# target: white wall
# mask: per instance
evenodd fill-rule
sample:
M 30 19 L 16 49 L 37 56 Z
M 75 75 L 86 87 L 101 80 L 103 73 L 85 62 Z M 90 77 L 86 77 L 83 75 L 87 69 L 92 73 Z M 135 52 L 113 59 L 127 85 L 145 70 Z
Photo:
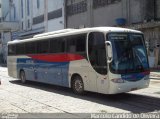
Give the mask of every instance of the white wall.
M 64 29 L 64 18 L 65 20 L 64 15 L 64 0 L 48 0 L 48 12 L 49 12 L 62 8 L 62 17 L 53 19 L 48 21 L 48 29 L 47 27 L 49 33 L 49 31 L 61 30 L 59 29 Z
M 33 0 L 33 18 L 41 15 L 44 15 L 44 21 L 45 22 L 41 23 L 35 25 L 34 24 L 32 28 L 35 29 L 43 27 L 45 27 L 46 31 L 46 32 L 62 29 L 64 29 L 64 0 L 40 0 L 40 7 L 38 10 L 37 5 L 37 0 Z M 62 8 L 62 17 L 49 20 L 46 20 L 46 18 L 48 15 L 47 13 L 51 12 L 55 10 L 59 9 Z

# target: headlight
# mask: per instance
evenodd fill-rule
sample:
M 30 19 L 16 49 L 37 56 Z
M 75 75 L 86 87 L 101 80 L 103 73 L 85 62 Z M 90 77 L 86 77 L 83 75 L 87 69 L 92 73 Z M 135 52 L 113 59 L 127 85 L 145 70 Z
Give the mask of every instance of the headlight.
M 120 78 L 116 78 L 118 79 L 111 79 L 112 82 L 117 83 L 125 83 L 126 81 Z

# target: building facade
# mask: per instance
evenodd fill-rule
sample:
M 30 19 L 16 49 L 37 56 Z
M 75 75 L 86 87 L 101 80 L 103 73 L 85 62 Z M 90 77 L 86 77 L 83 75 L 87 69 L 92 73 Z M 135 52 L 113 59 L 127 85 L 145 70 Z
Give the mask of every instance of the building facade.
M 159 64 L 160 66 L 160 51 L 159 53 L 160 47 L 159 48 L 160 42 L 160 21 L 159 23 L 160 17 L 160 1 L 158 0 L 67 0 L 66 7 L 66 19 L 67 27 L 70 28 L 82 28 L 87 27 L 108 26 L 117 26 L 130 28 L 140 30 L 144 32 L 146 42 L 148 50 L 150 65 L 152 67 L 158 67 Z
M 58 30 L 66 28 L 83 28 L 87 27 L 108 26 L 112 26 L 125 27 L 140 30 L 144 32 L 146 42 L 149 56 L 150 66 L 153 67 L 158 67 L 160 64 L 160 32 L 160 0 L 0 0 L 0 26 L 4 26 L 0 28 L 0 56 L 3 56 L 4 61 L 6 61 L 7 51 L 7 47 L 6 45 L 9 40 L 22 39 L 29 38 L 36 34 Z
M 56 30 L 64 29 L 65 27 L 65 11 L 64 13 L 65 5 L 65 0 L 0 0 L 0 27 L 0 32 L 1 30 L 0 37 L 0 62 L 6 62 L 7 58 L 7 42 L 12 40 L 29 38 L 36 34 L 53 31 Z
M 124 18 L 125 22 L 123 25 L 127 25 L 139 23 L 143 21 L 145 16 L 144 10 L 145 6 L 143 3 L 146 2 L 143 0 L 67 0 L 67 8 L 66 6 L 67 12 L 67 27 L 78 28 L 84 27 L 103 26 L 116 26 L 120 24 L 117 24 L 117 20 Z M 148 1 L 150 0 L 145 0 Z
M 19 26 L 18 17 L 16 13 L 17 12 L 16 10 L 16 6 L 18 6 L 14 4 L 13 0 L 0 0 L 0 62 L 6 63 L 7 57 L 7 42 L 11 40 L 11 32 L 19 30 Z
M 16 32 L 12 33 L 13 37 L 13 39 L 23 39 L 31 37 L 36 34 L 53 31 L 57 30 L 64 29 L 65 24 L 64 19 L 65 14 L 64 9 L 64 4 L 65 6 L 64 0 L 14 0 L 18 2 L 19 2 L 19 9 L 20 13 L 19 14 L 20 24 L 21 28 L 19 32 Z

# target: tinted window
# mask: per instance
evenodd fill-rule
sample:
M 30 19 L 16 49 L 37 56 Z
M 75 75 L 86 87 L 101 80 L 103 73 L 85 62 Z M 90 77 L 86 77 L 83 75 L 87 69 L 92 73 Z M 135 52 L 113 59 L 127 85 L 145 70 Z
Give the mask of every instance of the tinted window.
M 37 53 L 48 53 L 49 51 L 49 40 L 44 40 L 46 41 L 38 41 L 37 44 Z
M 73 36 L 71 36 L 67 38 L 67 52 L 74 53 L 76 52 L 76 38 Z
M 26 53 L 25 52 L 25 47 L 24 43 L 22 44 L 17 44 L 16 47 L 16 54 L 19 55 Z
M 15 55 L 16 53 L 16 45 L 9 45 L 8 48 L 8 55 Z
M 107 59 L 106 56 L 105 41 L 104 35 L 103 33 L 95 32 L 94 33 L 90 33 L 89 36 L 88 45 L 88 49 L 90 62 L 92 66 L 98 73 L 103 74 L 107 74 L 107 61 L 106 63 Z
M 34 42 L 29 42 L 31 43 L 26 43 L 25 45 L 26 53 L 29 54 L 35 54 L 36 52 L 36 43 Z
M 71 36 L 67 37 L 67 52 L 75 53 L 76 52 L 85 52 L 86 42 L 86 35 L 82 34 L 84 35 Z
M 78 36 L 76 42 L 77 40 L 76 45 L 76 51 L 79 52 L 84 52 L 86 47 L 86 35 L 81 35 L 83 36 Z
M 54 38 L 56 39 L 51 39 L 50 42 L 50 52 L 53 53 L 60 53 L 65 51 L 65 41 L 63 39 L 59 38 Z
M 147 53 L 145 46 L 143 36 L 142 34 L 126 33 L 111 33 L 107 35 L 107 37 L 112 44 L 112 48 L 114 53 L 113 54 L 113 60 L 110 66 L 112 72 L 115 73 L 121 74 L 132 73 L 136 73 L 144 71 L 148 71 L 149 67 L 148 64 Z M 141 78 L 137 78 L 135 79 L 133 78 L 132 80 L 138 80 Z

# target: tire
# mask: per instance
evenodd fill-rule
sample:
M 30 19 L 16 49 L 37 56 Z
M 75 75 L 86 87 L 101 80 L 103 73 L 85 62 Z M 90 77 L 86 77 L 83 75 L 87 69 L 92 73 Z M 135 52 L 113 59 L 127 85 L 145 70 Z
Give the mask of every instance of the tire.
M 20 71 L 20 77 L 21 83 L 25 84 L 26 82 L 25 72 L 24 71 Z
M 75 94 L 81 94 L 79 95 L 84 94 L 84 85 L 81 77 L 80 76 L 76 76 L 73 78 L 72 85 L 72 89 Z

